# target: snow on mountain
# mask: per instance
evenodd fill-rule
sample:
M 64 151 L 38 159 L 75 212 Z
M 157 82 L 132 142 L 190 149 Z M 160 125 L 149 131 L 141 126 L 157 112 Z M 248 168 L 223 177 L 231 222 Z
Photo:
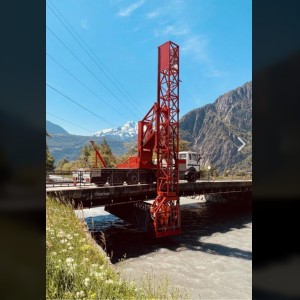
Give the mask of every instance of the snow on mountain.
M 138 123 L 133 121 L 129 121 L 124 124 L 124 125 L 117 128 L 111 128 L 99 130 L 99 131 L 94 134 L 98 137 L 104 137 L 111 136 L 120 138 L 124 141 L 125 140 L 131 139 L 137 136 L 138 128 Z

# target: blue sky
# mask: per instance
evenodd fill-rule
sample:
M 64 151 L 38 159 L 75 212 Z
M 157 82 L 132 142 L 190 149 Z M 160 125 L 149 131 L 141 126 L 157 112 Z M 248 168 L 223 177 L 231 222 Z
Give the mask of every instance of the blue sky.
M 101 129 L 119 126 L 130 120 L 137 121 L 143 118 L 156 100 L 157 84 L 157 47 L 165 42 L 171 40 L 180 46 L 180 117 L 192 110 L 214 101 L 219 96 L 239 86 L 252 79 L 252 2 L 248 0 L 112 0 L 51 0 L 47 0 L 47 42 L 46 46 L 47 52 L 46 60 L 47 64 L 46 116 L 48 120 L 61 126 L 71 133 L 81 135 L 90 135 Z

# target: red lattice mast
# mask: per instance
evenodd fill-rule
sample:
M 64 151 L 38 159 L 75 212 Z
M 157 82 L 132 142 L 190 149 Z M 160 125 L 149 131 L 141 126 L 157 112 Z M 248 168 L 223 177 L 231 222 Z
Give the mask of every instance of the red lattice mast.
M 157 237 L 181 233 L 180 231 L 179 185 L 178 161 L 179 143 L 179 46 L 170 41 L 158 47 L 158 85 L 156 115 L 156 147 L 155 151 L 157 155 L 157 196 L 150 210 L 154 224 L 155 232 Z

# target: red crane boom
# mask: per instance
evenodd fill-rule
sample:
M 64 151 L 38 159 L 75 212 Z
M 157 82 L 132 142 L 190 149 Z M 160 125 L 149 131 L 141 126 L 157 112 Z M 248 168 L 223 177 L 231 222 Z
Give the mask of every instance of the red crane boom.
M 99 151 L 94 141 L 90 141 L 90 142 L 92 145 L 95 151 L 95 167 L 97 167 L 97 159 L 98 157 L 101 162 L 104 168 L 107 168 L 106 164 Z

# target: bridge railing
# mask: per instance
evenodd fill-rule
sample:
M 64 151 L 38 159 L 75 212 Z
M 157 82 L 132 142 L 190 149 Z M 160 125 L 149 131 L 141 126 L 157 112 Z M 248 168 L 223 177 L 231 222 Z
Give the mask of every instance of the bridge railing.
M 46 186 L 80 186 L 93 185 L 90 181 L 89 171 L 76 170 L 74 171 L 47 171 L 46 174 Z
M 53 186 L 77 186 L 81 187 L 82 186 L 90 186 L 95 184 L 90 182 L 90 171 L 85 171 L 80 170 L 76 171 L 46 171 L 46 186 L 50 187 Z M 238 174 L 223 175 L 215 176 L 207 174 L 202 175 L 196 180 L 205 181 L 237 181 L 252 180 L 251 174 L 238 175 Z

